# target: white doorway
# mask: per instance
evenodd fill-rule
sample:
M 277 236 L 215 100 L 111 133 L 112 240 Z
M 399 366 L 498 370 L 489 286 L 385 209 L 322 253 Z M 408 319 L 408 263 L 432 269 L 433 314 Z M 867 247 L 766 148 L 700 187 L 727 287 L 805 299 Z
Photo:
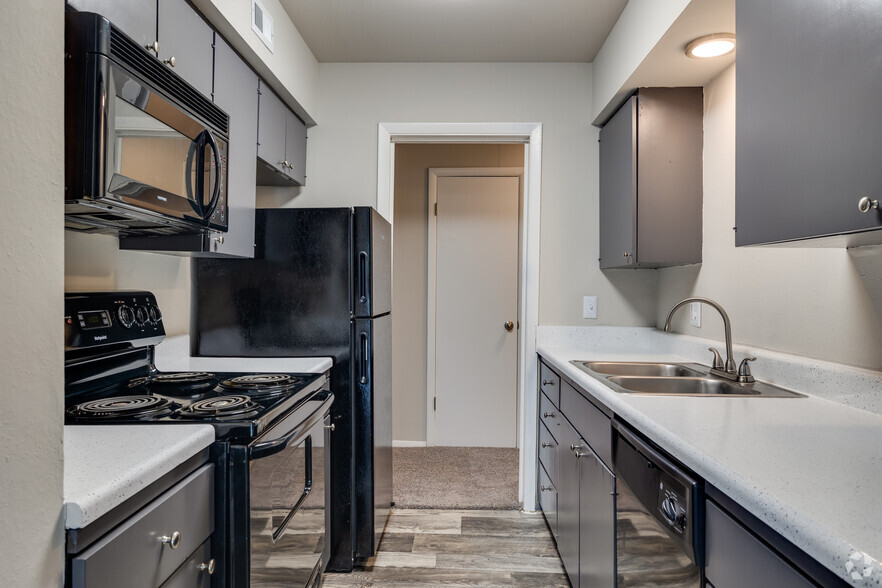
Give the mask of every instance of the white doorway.
M 393 224 L 393 242 L 395 238 L 395 223 L 393 217 L 395 156 L 396 144 L 453 142 L 460 143 L 519 143 L 524 145 L 524 186 L 521 243 L 521 255 L 520 328 L 518 332 L 518 409 L 519 461 L 519 497 L 527 511 L 537 509 L 537 431 L 536 426 L 538 394 L 537 389 L 536 332 L 539 313 L 539 253 L 541 198 L 542 123 L 528 122 L 472 123 L 392 123 L 382 122 L 378 124 L 377 199 L 377 210 Z
M 428 203 L 427 400 L 427 445 L 485 447 L 518 447 L 518 399 L 517 388 L 519 301 L 519 242 L 523 169 L 519 168 L 429 169 Z

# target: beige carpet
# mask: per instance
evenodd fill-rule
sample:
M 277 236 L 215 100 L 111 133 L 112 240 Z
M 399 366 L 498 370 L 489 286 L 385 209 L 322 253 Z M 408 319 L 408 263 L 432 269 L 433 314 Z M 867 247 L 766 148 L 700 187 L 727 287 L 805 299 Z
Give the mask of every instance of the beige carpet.
M 396 508 L 419 509 L 462 509 L 517 510 L 521 506 L 518 500 L 518 450 L 514 448 L 428 447 L 413 448 L 393 448 L 393 497 Z

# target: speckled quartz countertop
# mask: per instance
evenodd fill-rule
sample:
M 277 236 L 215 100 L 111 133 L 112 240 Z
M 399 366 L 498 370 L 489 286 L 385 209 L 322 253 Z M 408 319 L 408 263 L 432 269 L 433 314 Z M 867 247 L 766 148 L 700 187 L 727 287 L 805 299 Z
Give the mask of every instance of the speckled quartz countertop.
M 695 357 L 674 353 L 658 338 L 674 336 L 633 329 L 622 338 L 610 329 L 598 337 L 552 336 L 547 332 L 539 337 L 538 352 L 546 361 L 668 452 L 836 574 L 854 586 L 882 586 L 882 415 L 841 404 L 788 384 L 785 370 L 773 371 L 767 366 L 766 378 L 755 368 L 755 376 L 811 395 L 805 398 L 731 398 L 659 397 L 619 394 L 571 364 L 570 360 L 695 361 Z M 882 373 L 831 365 L 815 373 L 816 386 L 835 380 L 837 384 L 869 387 L 869 392 L 878 394 Z M 804 358 L 793 358 L 793 363 L 819 364 Z M 707 340 L 695 346 L 706 348 Z
M 209 425 L 168 425 L 152 424 L 148 426 L 136 425 L 91 426 L 87 425 L 64 426 L 64 505 L 65 529 L 77 529 L 85 527 L 212 443 L 215 438 L 214 428 Z

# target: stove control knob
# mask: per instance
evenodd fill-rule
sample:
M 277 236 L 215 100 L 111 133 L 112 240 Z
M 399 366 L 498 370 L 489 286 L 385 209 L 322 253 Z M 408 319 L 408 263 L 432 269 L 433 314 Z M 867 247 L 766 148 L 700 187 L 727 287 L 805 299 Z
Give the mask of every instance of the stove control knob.
M 131 307 L 123 305 L 118 308 L 117 316 L 121 325 L 125 328 L 130 328 L 135 324 L 136 320 L 136 316 L 135 312 Z
M 146 307 L 142 306 L 138 306 L 135 310 L 136 317 L 136 321 L 139 326 L 143 326 L 148 322 L 150 318 L 149 313 Z
M 149 306 L 149 315 L 150 319 L 153 324 L 158 324 L 162 318 L 162 314 L 157 306 Z
M 676 523 L 680 528 L 685 530 L 687 526 L 687 519 L 685 514 L 681 514 L 676 518 Z
M 677 518 L 676 505 L 675 501 L 670 498 L 666 498 L 663 502 L 661 506 L 663 513 L 670 524 L 674 524 Z

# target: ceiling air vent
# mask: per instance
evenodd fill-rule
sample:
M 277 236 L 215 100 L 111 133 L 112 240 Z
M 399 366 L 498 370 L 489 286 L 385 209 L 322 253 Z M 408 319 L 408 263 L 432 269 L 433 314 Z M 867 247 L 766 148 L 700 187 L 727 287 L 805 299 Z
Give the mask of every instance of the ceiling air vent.
M 262 3 L 257 0 L 252 0 L 252 29 L 272 53 L 273 49 L 273 23 L 272 16 L 265 8 Z

